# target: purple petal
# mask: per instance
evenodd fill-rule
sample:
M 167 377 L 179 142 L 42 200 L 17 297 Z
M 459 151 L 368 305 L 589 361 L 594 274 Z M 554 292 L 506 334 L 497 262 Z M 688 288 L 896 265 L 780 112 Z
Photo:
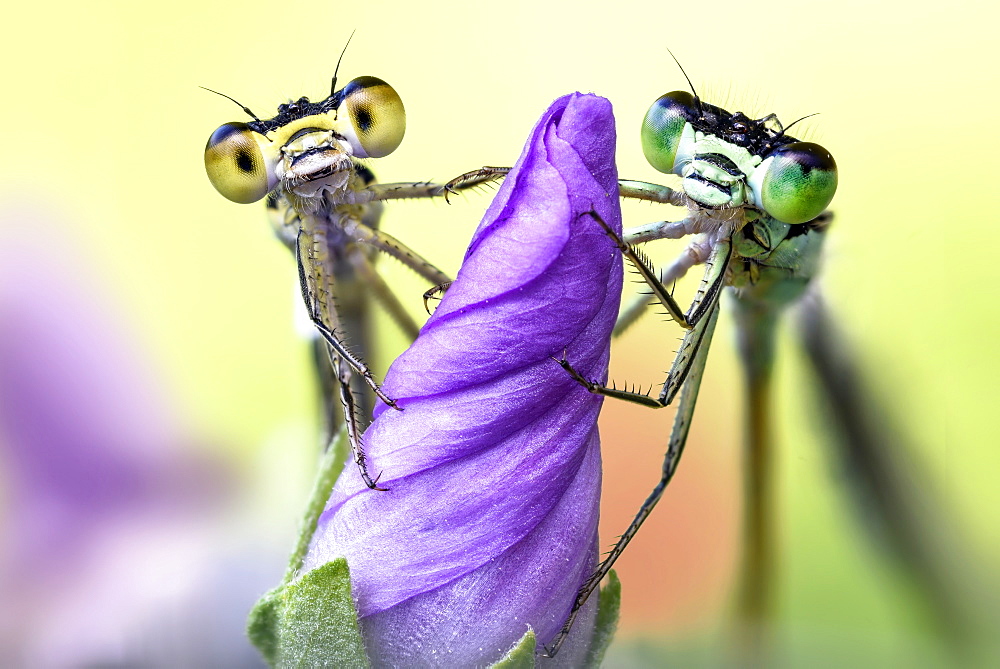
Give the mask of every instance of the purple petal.
M 595 566 L 601 472 L 597 420 L 602 400 L 580 386 L 553 360 L 564 353 L 586 377 L 604 380 L 621 288 L 621 255 L 589 212 L 594 212 L 617 231 L 622 227 L 614 156 L 615 134 L 610 102 L 596 96 L 575 94 L 557 100 L 535 126 L 523 153 L 477 229 L 458 277 L 414 344 L 391 365 L 384 388 L 405 410 L 379 410 L 364 438 L 372 469 L 389 492 L 368 491 L 351 462 L 338 481 L 315 534 L 305 567 L 309 569 L 341 555 L 348 558 L 362 626 L 373 660 L 393 664 L 430 661 L 435 652 L 444 664 L 472 665 L 493 662 L 531 627 L 542 643 L 551 641 L 568 613 L 575 593 Z M 583 643 L 570 644 L 557 658 L 570 663 L 586 651 L 592 608 L 576 627 Z

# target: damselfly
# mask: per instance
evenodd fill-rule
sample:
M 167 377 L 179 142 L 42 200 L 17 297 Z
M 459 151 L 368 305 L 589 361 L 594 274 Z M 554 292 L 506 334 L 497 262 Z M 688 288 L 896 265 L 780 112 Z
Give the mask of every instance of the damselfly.
M 352 378 L 359 391 L 366 384 L 380 400 L 397 409 L 395 402 L 381 391 L 364 359 L 350 350 L 347 339 L 361 340 L 364 327 L 365 294 L 373 295 L 412 339 L 419 328 L 375 270 L 373 260 L 378 251 L 391 255 L 433 284 L 447 284 L 449 277 L 407 246 L 378 229 L 383 200 L 433 197 L 444 193 L 443 187 L 429 182 L 377 184 L 362 160 L 386 156 L 400 146 L 405 130 L 405 111 L 400 97 L 388 83 L 369 75 L 354 79 L 338 91 L 335 70 L 329 97 L 316 103 L 305 97 L 279 106 L 277 115 L 265 121 L 237 102 L 253 121 L 225 123 L 212 134 L 205 149 L 205 168 L 214 187 L 225 197 L 237 203 L 251 203 L 264 199 L 277 237 L 290 248 L 296 259 L 300 289 L 307 312 L 321 338 L 317 360 L 328 416 L 328 437 L 336 386 L 355 460 L 368 487 L 381 490 L 368 471 L 361 440 L 357 406 L 351 388 Z
M 693 91 L 676 91 L 658 98 L 646 113 L 641 132 L 644 154 L 655 170 L 682 177 L 680 190 L 638 181 L 620 181 L 620 196 L 687 208 L 687 216 L 679 221 L 663 221 L 628 229 L 621 238 L 603 226 L 673 320 L 687 330 L 658 397 L 609 387 L 580 376 L 573 367 L 571 349 L 558 363 L 591 392 L 661 409 L 679 399 L 659 482 L 597 570 L 581 589 L 563 629 L 546 650 L 554 656 L 583 604 L 598 586 L 658 502 L 675 473 L 688 436 L 724 287 L 729 286 L 735 299 L 740 348 L 746 373 L 748 428 L 744 549 L 738 606 L 752 654 L 758 638 L 756 629 L 767 615 L 773 547 L 768 471 L 770 458 L 769 395 L 775 332 L 780 313 L 793 303 L 802 302 L 809 351 L 833 407 L 845 421 L 851 420 L 847 385 L 855 382 L 827 369 L 839 347 L 829 336 L 830 322 L 817 295 L 805 295 L 818 269 L 821 249 L 832 215 L 826 210 L 837 188 L 837 167 L 831 154 L 819 145 L 795 139 L 773 113 L 756 119 L 703 102 Z M 905 486 L 896 475 L 882 444 L 860 435 L 851 435 L 855 443 L 845 447 L 846 459 L 869 470 L 860 472 L 862 488 L 876 490 L 875 513 L 898 534 L 889 538 L 897 554 L 906 553 L 908 562 L 926 561 L 926 540 L 901 506 Z M 696 237 L 673 264 L 658 274 L 636 244 L 661 239 L 677 239 Z M 669 287 L 695 265 L 704 264 L 706 271 L 689 309 L 683 310 Z M 508 168 L 486 167 L 451 180 L 449 187 L 459 189 L 502 178 Z M 623 308 L 614 334 L 619 334 L 647 308 L 649 293 Z M 917 565 L 925 574 L 934 568 Z

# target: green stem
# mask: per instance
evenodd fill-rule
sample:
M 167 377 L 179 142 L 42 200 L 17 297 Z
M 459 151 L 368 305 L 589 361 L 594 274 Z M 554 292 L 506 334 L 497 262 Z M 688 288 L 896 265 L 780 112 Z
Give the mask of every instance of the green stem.
M 289 584 L 299 572 L 307 552 L 319 519 L 326 505 L 335 482 L 344 466 L 348 452 L 345 428 L 341 428 L 322 457 L 316 480 L 302 522 L 297 544 L 292 554 L 282 584 Z

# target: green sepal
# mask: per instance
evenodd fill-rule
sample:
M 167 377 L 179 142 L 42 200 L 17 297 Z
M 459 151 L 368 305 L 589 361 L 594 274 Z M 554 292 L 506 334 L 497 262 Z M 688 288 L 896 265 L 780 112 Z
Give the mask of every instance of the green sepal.
M 489 665 L 489 669 L 532 669 L 535 665 L 535 657 L 537 641 L 533 630 L 529 628 L 522 638 L 497 662 Z
M 269 665 L 274 666 L 278 663 L 278 630 L 281 600 L 280 595 L 284 589 L 283 585 L 266 593 L 254 606 L 249 613 L 247 624 L 247 634 L 250 641 L 260 652 Z
M 248 629 L 251 639 L 272 666 L 289 667 L 333 667 L 366 668 L 370 667 L 361 635 L 355 607 L 351 594 L 349 572 L 346 559 L 340 558 L 310 571 L 294 582 L 270 592 L 261 599 L 251 613 Z
M 608 583 L 600 589 L 597 615 L 585 664 L 586 667 L 596 668 L 600 666 L 617 629 L 621 598 L 621 583 L 615 571 L 611 570 L 608 574 Z

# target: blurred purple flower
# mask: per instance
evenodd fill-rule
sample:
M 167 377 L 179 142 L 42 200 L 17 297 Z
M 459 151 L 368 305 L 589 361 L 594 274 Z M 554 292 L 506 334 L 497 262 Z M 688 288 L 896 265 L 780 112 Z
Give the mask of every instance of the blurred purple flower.
M 241 613 L 263 584 L 265 571 L 246 558 L 257 553 L 241 549 L 237 563 L 225 543 L 238 540 L 223 530 L 235 525 L 225 506 L 233 491 L 234 475 L 222 462 L 197 450 L 206 444 L 186 423 L 152 363 L 88 263 L 85 246 L 73 239 L 71 221 L 39 214 L 34 206 L 7 208 L 0 229 L 0 455 L 4 492 L 0 539 L 0 666 L 255 666 L 257 660 L 243 638 Z
M 584 376 L 606 379 L 610 335 L 617 313 L 622 282 L 621 255 L 589 214 L 592 210 L 617 231 L 622 227 L 614 160 L 615 132 L 610 102 L 597 96 L 575 94 L 558 99 L 535 125 L 522 155 L 495 198 L 473 238 L 458 277 L 414 344 L 389 368 L 384 387 L 405 411 L 379 410 L 365 438 L 371 468 L 389 492 L 367 490 L 351 462 L 341 475 L 318 525 L 304 568 L 310 569 L 342 555 L 348 559 L 363 635 L 375 665 L 442 664 L 477 667 L 497 660 L 532 627 L 540 643 L 551 642 L 567 615 L 579 586 L 596 566 L 601 470 L 597 417 L 603 400 L 577 385 L 553 359 L 565 351 Z M 597 597 L 592 597 L 556 662 L 579 666 L 588 648 Z

